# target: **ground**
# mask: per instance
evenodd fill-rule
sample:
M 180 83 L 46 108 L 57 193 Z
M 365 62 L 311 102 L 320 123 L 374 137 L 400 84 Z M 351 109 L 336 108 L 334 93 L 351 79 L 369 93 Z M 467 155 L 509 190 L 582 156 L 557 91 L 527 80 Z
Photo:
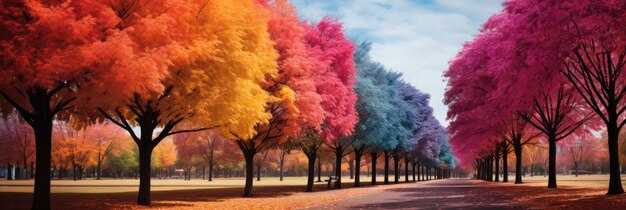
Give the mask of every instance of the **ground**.
M 448 208 L 502 209 L 527 209 L 528 207 L 522 204 L 511 197 L 498 192 L 485 188 L 481 182 L 473 180 L 438 180 L 421 183 L 404 185 L 402 188 L 388 189 L 381 193 L 353 197 L 312 207 L 311 209 L 388 209 L 411 208 L 434 209 Z
M 558 176 L 559 189 L 546 189 L 546 176 L 524 177 L 525 184 L 517 185 L 510 183 L 495 183 L 472 180 L 435 180 L 423 182 L 371 186 L 367 184 L 360 188 L 352 188 L 351 180 L 347 177 L 342 178 L 344 182 L 343 189 L 337 190 L 325 190 L 325 183 L 317 183 L 314 193 L 303 193 L 306 177 L 288 177 L 282 182 L 272 176 L 255 183 L 253 198 L 241 198 L 243 179 L 217 179 L 210 183 L 205 180 L 184 181 L 180 180 L 152 180 L 152 209 L 294 209 L 307 208 L 318 209 L 385 208 L 420 208 L 431 209 L 452 208 L 505 209 L 550 208 L 585 209 L 601 208 L 617 209 L 626 207 L 626 195 L 605 196 L 608 176 L 604 175 L 585 175 L 580 177 L 568 176 Z M 52 209 L 145 209 L 134 204 L 138 180 L 84 180 L 80 181 L 62 180 L 53 180 Z M 5 209 L 28 209 L 31 201 L 32 181 L 12 181 L 0 180 L 0 208 Z M 363 183 L 369 183 L 369 178 L 364 177 Z

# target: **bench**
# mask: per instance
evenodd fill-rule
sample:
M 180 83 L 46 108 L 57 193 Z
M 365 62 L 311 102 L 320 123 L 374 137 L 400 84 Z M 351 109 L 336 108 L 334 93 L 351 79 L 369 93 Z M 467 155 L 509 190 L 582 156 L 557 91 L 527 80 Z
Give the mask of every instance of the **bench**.
M 333 189 L 331 188 L 335 185 L 334 184 L 338 179 L 337 177 L 333 176 L 329 176 L 328 179 L 327 179 L 323 181 L 328 182 L 328 189 Z

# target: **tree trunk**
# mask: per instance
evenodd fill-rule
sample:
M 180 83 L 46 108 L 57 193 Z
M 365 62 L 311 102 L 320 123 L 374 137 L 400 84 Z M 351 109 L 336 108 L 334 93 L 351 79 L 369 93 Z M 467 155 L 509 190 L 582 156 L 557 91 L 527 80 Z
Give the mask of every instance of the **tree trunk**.
M 384 184 L 389 184 L 389 161 L 390 155 L 388 151 L 384 151 Z
M 499 182 L 500 171 L 499 156 L 500 155 L 496 155 L 495 158 L 495 182 Z M 499 151 L 498 152 L 499 154 Z
M 318 168 L 317 173 L 318 171 L 317 175 L 317 179 L 318 178 L 317 182 L 322 182 L 321 177 L 322 168 L 321 165 L 321 158 L 316 158 L 318 159 L 317 164 L 317 170 Z
M 260 181 L 261 173 L 262 165 L 263 164 L 259 163 L 257 165 L 257 171 L 256 169 L 257 177 L 257 181 Z
M 25 158 L 23 158 L 23 179 L 27 179 L 29 178 L 28 175 L 28 170 L 27 159 Z
M 281 149 L 281 155 L 279 161 L 279 180 L 282 181 L 283 181 L 284 177 L 283 172 L 284 164 L 287 152 L 286 154 L 285 149 Z
M 371 185 L 376 185 L 377 179 L 377 163 L 378 154 L 376 150 L 372 150 L 371 155 Z
M 548 188 L 557 188 L 556 177 L 556 140 L 553 135 L 549 135 L 548 137 L 549 147 L 549 171 L 548 184 Z
M 209 168 L 208 181 L 212 181 L 213 176 L 213 172 L 214 166 L 213 160 L 210 160 L 209 164 Z
M 73 181 L 76 181 L 77 179 L 77 166 L 75 165 L 72 166 L 73 177 Z
M 394 183 L 399 183 L 399 172 L 400 168 L 399 167 L 399 163 L 400 159 L 398 154 L 396 153 L 398 152 L 394 152 L 392 156 L 393 156 L 394 166 Z
M 506 142 L 503 142 L 502 157 L 503 167 L 502 171 L 503 177 L 503 182 L 508 182 L 508 145 Z
M 574 164 L 575 168 L 575 177 L 578 177 L 578 163 L 576 163 Z
M 405 182 L 409 182 L 409 159 L 407 154 L 405 154 L 405 162 L 404 160 L 405 166 Z
M 99 180 L 101 179 L 102 169 L 102 160 L 99 158 L 97 165 L 97 175 L 96 179 Z M 100 154 L 99 155 L 100 157 Z
M 349 177 L 350 179 L 354 179 L 354 161 L 352 158 L 351 161 L 350 159 L 348 163 L 349 167 Z
M 339 143 L 337 143 L 336 152 L 335 150 L 336 154 L 335 173 L 336 179 L 334 187 L 336 189 L 340 189 L 341 187 L 341 166 L 343 155 L 343 148 L 341 144 Z
M 250 197 L 252 194 L 253 179 L 254 177 L 253 173 L 254 169 L 254 164 L 253 166 L 254 159 L 254 155 L 249 151 L 244 151 L 245 167 L 246 182 L 245 183 L 244 192 L 243 196 L 246 197 Z
M 284 161 L 285 160 L 281 160 L 280 162 L 279 171 L 279 180 L 282 181 L 283 181 L 284 177 L 283 173 Z
M 360 187 L 360 177 L 361 159 L 364 149 L 359 150 L 354 149 L 355 158 L 354 179 L 354 187 Z
M 140 181 L 137 202 L 140 205 L 150 205 L 150 185 L 151 180 L 150 173 L 151 165 L 150 167 L 151 161 L 151 156 L 153 148 L 150 144 L 153 137 L 149 136 L 146 141 L 142 134 L 141 141 L 141 145 L 139 146 L 140 166 L 139 177 L 140 175 Z M 141 133 L 144 134 L 144 132 Z
M 314 153 L 304 153 L 307 155 L 308 159 L 308 172 L 307 183 L 306 192 L 313 192 L 314 179 L 315 175 L 314 173 L 315 171 L 316 153 L 317 152 L 312 152 Z
M 494 159 L 491 155 L 491 157 L 489 157 L 489 181 L 493 182 L 494 180 L 494 169 L 493 171 L 494 165 Z
M 607 126 L 608 137 L 609 157 L 610 179 L 609 183 L 609 187 L 607 195 L 620 194 L 625 193 L 622 187 L 619 167 L 619 144 L 618 146 L 619 135 L 618 137 L 619 130 L 617 126 L 617 116 L 609 116 L 609 122 Z
M 13 180 L 12 175 L 12 165 L 9 163 L 8 162 L 6 166 L 7 174 L 7 180 Z
M 43 106 L 47 108 L 35 108 L 37 115 L 37 119 L 33 126 L 34 134 L 35 132 L 36 152 L 36 165 L 35 182 L 32 209 L 50 209 L 50 179 L 51 157 L 51 144 L 52 122 L 53 117 L 49 110 L 49 100 L 38 105 L 32 104 L 36 107 Z M 42 113 L 40 109 L 47 110 Z
M 416 182 L 416 170 L 415 172 L 416 168 L 416 162 L 412 162 L 412 179 L 413 177 L 412 181 L 415 182 Z
M 514 149 L 515 155 L 516 157 L 516 161 L 515 184 L 519 184 L 523 183 L 522 180 L 522 158 L 522 147 L 520 146 L 516 146 Z
M 476 178 L 477 180 L 482 179 L 482 162 L 479 158 L 477 161 L 476 159 Z
M 417 163 L 417 181 L 422 181 L 423 179 L 423 177 L 421 177 L 421 174 L 423 170 L 421 169 L 422 165 L 421 167 L 421 163 L 419 160 Z

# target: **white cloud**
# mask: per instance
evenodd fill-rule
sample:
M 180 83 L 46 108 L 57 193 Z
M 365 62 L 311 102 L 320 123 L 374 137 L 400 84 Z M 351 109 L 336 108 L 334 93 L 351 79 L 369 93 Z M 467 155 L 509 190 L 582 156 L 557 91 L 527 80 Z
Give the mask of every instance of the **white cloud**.
M 477 33 L 479 27 L 488 17 L 500 10 L 502 0 L 440 0 L 424 1 L 394 0 L 345 0 L 339 1 L 323 0 L 319 1 L 301 0 L 293 0 L 302 17 L 311 21 L 316 21 L 325 16 L 339 18 L 344 24 L 350 37 L 362 40 L 366 39 L 373 42 L 372 57 L 395 71 L 404 73 L 404 79 L 423 91 L 432 95 L 431 104 L 435 111 L 435 116 L 445 125 L 449 124 L 445 120 L 447 108 L 442 102 L 446 84 L 443 80 L 442 74 L 447 69 L 449 60 L 453 58 L 460 49 L 465 41 L 471 40 L 473 34 Z

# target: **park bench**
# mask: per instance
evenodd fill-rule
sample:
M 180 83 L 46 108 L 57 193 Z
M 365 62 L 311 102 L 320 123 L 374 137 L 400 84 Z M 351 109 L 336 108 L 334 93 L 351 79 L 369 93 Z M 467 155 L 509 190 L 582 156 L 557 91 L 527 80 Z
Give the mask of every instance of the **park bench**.
M 338 180 L 338 178 L 334 176 L 329 176 L 328 179 L 327 179 L 323 181 L 328 182 L 328 189 L 332 189 L 332 188 L 337 180 Z

